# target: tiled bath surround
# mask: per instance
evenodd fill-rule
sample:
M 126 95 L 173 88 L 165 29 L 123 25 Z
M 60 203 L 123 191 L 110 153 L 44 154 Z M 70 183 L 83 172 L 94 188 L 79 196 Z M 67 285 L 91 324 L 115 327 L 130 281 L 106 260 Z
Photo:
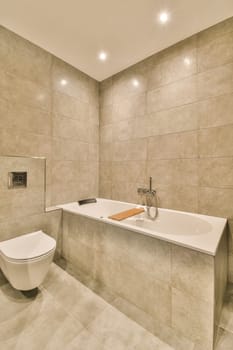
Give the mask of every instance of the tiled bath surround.
M 233 18 L 230 18 L 147 59 L 100 83 L 100 196 L 107 198 L 132 202 L 138 202 L 137 187 L 142 187 L 147 184 L 149 176 L 153 176 L 153 186 L 157 191 L 159 198 L 159 205 L 163 207 L 211 215 L 228 217 L 232 229 L 233 211 Z M 233 282 L 233 251 L 231 241 L 229 247 L 229 279 Z
M 98 194 L 98 144 L 99 140 L 98 82 L 38 47 L 0 26 L 0 125 L 0 155 L 38 156 L 47 157 L 47 205 L 69 202 L 81 197 Z
M 101 284 L 120 298 L 120 309 L 127 314 L 129 308 L 139 310 L 130 314 L 132 318 L 153 333 L 177 349 L 193 349 L 194 345 L 196 350 L 212 350 L 214 341 L 217 331 L 227 279 L 227 260 L 226 231 L 215 257 L 140 234 L 102 222 L 64 211 L 63 216 L 63 255 L 67 262 L 71 265 L 73 270 L 82 273 Z M 126 310 L 123 304 L 127 305 Z

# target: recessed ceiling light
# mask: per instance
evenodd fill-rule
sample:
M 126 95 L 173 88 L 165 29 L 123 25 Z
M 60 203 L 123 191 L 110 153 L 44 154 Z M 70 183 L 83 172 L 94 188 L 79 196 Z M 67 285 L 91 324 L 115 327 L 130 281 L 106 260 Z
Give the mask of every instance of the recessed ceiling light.
M 169 16 L 168 12 L 164 11 L 160 13 L 159 16 L 159 21 L 164 24 L 165 23 L 169 20 Z
M 101 52 L 100 52 L 98 56 L 99 60 L 104 61 L 107 59 L 107 53 L 103 51 Z
M 139 81 L 137 79 L 133 79 L 132 82 L 132 83 L 134 87 L 138 87 L 139 85 Z
M 60 84 L 63 86 L 67 85 L 67 83 L 68 83 L 66 79 L 61 79 Z
M 191 64 L 191 59 L 189 57 L 185 57 L 184 59 L 184 63 L 186 66 L 190 66 Z

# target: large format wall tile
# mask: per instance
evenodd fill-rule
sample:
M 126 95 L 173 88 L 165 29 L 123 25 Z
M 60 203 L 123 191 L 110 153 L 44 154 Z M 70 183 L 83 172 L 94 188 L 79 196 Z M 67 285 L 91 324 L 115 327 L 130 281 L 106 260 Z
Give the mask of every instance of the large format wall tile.
M 148 160 L 159 159 L 163 159 L 186 158 L 196 158 L 198 154 L 197 132 L 183 132 L 185 133 L 180 133 L 164 135 L 155 136 L 148 139 Z
M 186 78 L 170 84 L 165 86 L 163 86 L 156 90 L 149 91 L 147 97 L 148 95 L 147 102 L 147 112 L 150 113 L 175 107 L 194 102 L 197 100 L 197 83 L 196 76 Z
M 172 325 L 174 329 L 192 340 L 201 346 L 199 348 L 203 350 L 208 348 L 211 349 L 213 342 L 213 329 L 209 326 L 213 317 L 213 304 L 194 297 L 187 293 L 187 294 L 172 287 Z
M 233 124 L 230 125 L 213 128 L 201 129 L 199 135 L 199 147 L 200 157 L 233 157 Z
M 200 42 L 198 49 L 198 71 L 204 71 L 220 65 L 222 65 L 233 61 L 233 31 L 224 34 L 220 36 L 213 36 L 213 40 L 209 40 L 205 42 Z
M 231 62 L 230 64 L 224 65 L 211 70 L 206 71 L 197 75 L 197 99 L 200 100 L 205 99 L 209 97 L 217 96 L 229 93 L 233 91 L 233 65 Z
M 200 158 L 198 162 L 199 182 L 200 187 L 208 187 L 229 188 L 233 188 L 233 158 L 229 157 L 222 158 L 211 157 L 213 158 Z
M 179 107 L 174 108 L 159 112 L 150 114 L 148 116 L 148 136 L 161 135 L 171 133 L 176 133 L 184 131 L 189 131 L 198 129 L 198 121 L 197 104 L 189 104 Z M 175 124 L 174 122 L 175 119 Z
M 199 122 L 200 128 L 205 128 L 221 126 L 231 124 L 233 123 L 233 112 L 232 114 L 233 106 L 233 94 L 225 94 L 220 96 L 212 98 L 202 101 L 198 104 L 198 110 Z
M 50 76 L 52 57 L 49 53 L 17 35 L 1 26 L 0 29 L 0 39 L 1 43 L 0 56 L 0 69 L 7 71 L 12 74 L 28 79 L 48 88 L 49 88 L 50 82 L 48 78 Z
M 199 190 L 199 212 L 203 214 L 224 217 L 231 219 L 233 218 L 233 205 L 232 207 L 233 199 L 233 189 L 231 188 L 226 188 L 204 187 L 200 187 Z
M 47 205 L 68 201 L 75 200 L 85 195 L 90 196 L 98 192 L 98 166 L 89 168 L 93 176 L 81 177 L 77 161 L 94 163 L 98 162 L 99 124 L 99 88 L 98 83 L 86 75 L 45 51 L 4 28 L 0 27 L 1 46 L 0 51 L 0 87 L 1 91 L 0 110 L 1 117 L 0 136 L 0 155 L 35 156 L 46 157 L 47 161 Z
M 205 254 L 181 247 L 172 245 L 172 285 L 177 289 L 195 297 L 203 301 L 210 302 L 214 303 L 214 258 L 211 256 Z M 192 281 L 192 284 L 189 282 Z

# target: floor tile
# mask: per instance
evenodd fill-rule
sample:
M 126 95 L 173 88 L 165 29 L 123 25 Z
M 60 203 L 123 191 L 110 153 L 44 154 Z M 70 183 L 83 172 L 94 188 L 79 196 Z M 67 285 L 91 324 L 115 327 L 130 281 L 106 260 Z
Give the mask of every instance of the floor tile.
M 160 346 L 164 345 L 164 350 L 173 350 L 169 346 L 165 347 L 166 344 L 161 341 L 143 328 L 120 312 L 112 306 L 108 306 L 88 327 L 88 330 L 96 336 L 104 345 L 108 349 L 120 350 L 127 349 L 133 349 L 137 350 L 142 349 L 158 349 L 162 350 L 163 348 Z
M 232 350 L 233 348 L 233 333 L 226 331 L 222 329 L 219 332 L 219 334 L 215 350 Z
M 14 290 L 9 284 L 2 286 L 0 297 L 1 308 L 0 331 L 0 348 L 6 350 L 11 349 L 20 350 L 24 349 L 37 350 L 43 349 L 50 350 L 54 349 L 58 350 L 63 349 L 66 344 L 74 339 L 83 328 L 80 322 L 69 315 L 59 305 L 45 290 L 39 290 L 38 295 L 33 298 L 27 298 L 20 292 Z
M 30 298 L 12 288 L 7 282 L 0 286 L 0 303 L 1 307 L 0 318 L 0 349 L 9 350 L 114 350 L 171 350 L 171 348 L 114 307 L 109 304 L 77 280 L 70 276 L 63 270 L 54 264 L 52 264 L 48 275 L 42 286 L 38 290 L 38 294 Z
M 83 330 L 69 345 L 64 348 L 64 350 L 105 350 L 103 344 L 95 337 L 89 332 L 87 330 Z
M 66 311 L 72 315 L 77 319 L 85 326 L 86 326 L 95 319 L 98 315 L 108 304 L 101 298 L 86 287 L 81 283 L 57 266 L 53 265 L 49 272 L 47 277 L 43 284 L 44 287 L 50 294 Z

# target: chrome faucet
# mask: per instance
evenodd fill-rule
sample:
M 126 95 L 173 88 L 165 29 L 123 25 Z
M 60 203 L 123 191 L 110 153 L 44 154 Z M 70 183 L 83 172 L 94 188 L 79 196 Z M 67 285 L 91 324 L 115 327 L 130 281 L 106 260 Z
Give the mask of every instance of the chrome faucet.
M 147 215 L 151 220 L 155 220 L 158 215 L 158 207 L 156 191 L 152 189 L 152 177 L 150 177 L 149 180 L 149 189 L 147 188 L 138 188 L 137 191 L 140 196 L 143 197 L 143 195 L 145 196 L 146 208 Z M 151 212 L 152 210 L 152 214 Z M 154 210 L 154 214 L 153 212 Z

